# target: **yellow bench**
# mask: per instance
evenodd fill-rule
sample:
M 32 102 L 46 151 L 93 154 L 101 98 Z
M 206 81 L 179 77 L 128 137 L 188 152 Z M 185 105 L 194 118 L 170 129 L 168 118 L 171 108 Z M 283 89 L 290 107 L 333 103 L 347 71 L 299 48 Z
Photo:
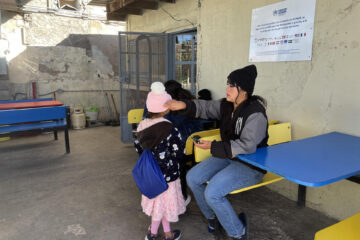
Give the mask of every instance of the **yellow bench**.
M 128 123 L 131 124 L 132 131 L 134 139 L 135 137 L 136 139 L 136 131 L 138 123 L 140 123 L 143 119 L 144 109 L 131 109 L 128 113 Z
M 6 141 L 10 140 L 10 136 L 6 136 L 4 137 L 2 136 L 9 133 L 1 133 L 0 136 L 0 142 Z M 6 126 L 8 125 L 4 125 L 2 126 Z
M 6 141 L 10 140 L 10 137 L 1 137 L 1 134 L 0 137 L 0 142 Z
M 273 124 L 269 124 L 268 133 L 269 134 L 268 145 L 273 145 L 291 141 L 291 123 L 281 123 L 277 124 L 275 123 Z M 193 141 L 191 138 L 192 136 L 197 135 L 201 137 L 201 140 L 206 140 L 211 141 L 215 140 L 219 141 L 221 140 L 220 133 L 219 129 L 213 129 L 215 130 L 203 131 L 194 133 L 187 138 L 186 147 L 186 154 L 188 155 L 192 154 L 193 146 Z M 268 171 L 264 176 L 261 182 L 255 185 L 233 191 L 231 194 L 233 194 L 245 191 L 279 181 L 283 179 L 283 177 L 278 176 Z M 210 149 L 206 150 L 195 147 L 194 150 L 194 154 L 195 162 L 200 162 L 206 159 L 211 156 Z
M 346 219 L 326 228 L 319 231 L 315 234 L 315 240 L 359 240 L 360 238 L 360 213 Z
M 136 124 L 140 122 L 143 118 L 144 109 L 131 109 L 128 113 L 128 123 L 131 124 Z
M 203 131 L 199 132 L 196 132 L 190 135 L 187 139 L 185 147 L 185 154 L 188 155 L 192 155 L 193 153 L 193 142 L 192 137 L 196 135 L 197 135 L 201 137 L 213 136 L 216 138 L 218 134 L 218 138 L 220 137 L 220 129 L 212 129 L 210 130 Z M 268 121 L 269 126 L 272 125 L 278 124 L 279 122 L 278 120 Z M 290 141 L 291 139 L 291 131 L 290 133 L 290 140 L 287 141 Z M 276 139 L 272 140 L 270 141 L 272 142 L 276 141 L 274 140 Z M 213 139 L 215 140 L 219 140 L 221 139 Z

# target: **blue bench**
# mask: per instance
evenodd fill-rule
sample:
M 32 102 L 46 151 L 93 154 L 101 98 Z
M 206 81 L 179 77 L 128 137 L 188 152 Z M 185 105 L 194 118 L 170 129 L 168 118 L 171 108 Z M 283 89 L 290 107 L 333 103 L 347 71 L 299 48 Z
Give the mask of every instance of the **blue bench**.
M 30 131 L 54 131 L 54 139 L 57 140 L 58 139 L 57 132 L 59 130 L 64 130 L 65 138 L 66 153 L 70 153 L 69 137 L 68 130 L 69 116 L 70 114 L 68 106 L 54 106 L 50 107 L 30 108 L 22 109 L 18 109 L 0 110 L 0 133 L 2 136 L 13 135 L 22 135 L 27 133 Z M 36 100 L 8 101 L 4 102 L 5 101 L 0 102 L 1 103 L 15 103 L 24 102 L 47 101 L 52 99 L 38 99 Z

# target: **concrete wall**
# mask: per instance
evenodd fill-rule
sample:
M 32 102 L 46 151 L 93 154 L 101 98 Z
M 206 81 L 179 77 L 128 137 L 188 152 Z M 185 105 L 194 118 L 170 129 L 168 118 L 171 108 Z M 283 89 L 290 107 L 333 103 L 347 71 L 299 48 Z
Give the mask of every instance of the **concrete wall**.
M 100 119 L 105 121 L 116 116 L 109 116 L 103 93 L 99 91 L 102 87 L 114 95 L 118 110 L 119 108 L 118 53 L 118 31 L 124 31 L 126 26 L 122 23 L 108 22 L 103 21 L 61 16 L 44 13 L 17 14 L 13 12 L 2 11 L 1 40 L 1 49 L 6 52 L 6 57 L 8 64 L 8 74 L 7 79 L 0 80 L 0 99 L 21 99 L 27 97 L 32 97 L 31 82 L 37 82 L 38 97 L 53 97 L 53 94 L 47 94 L 62 88 L 65 92 L 56 94 L 56 98 L 68 105 L 85 107 L 92 106 L 100 107 Z M 103 82 L 101 86 L 98 76 L 98 72 Z M 31 4 L 34 6 L 34 2 L 27 2 Z M 8 92 L 3 90 L 7 88 Z
M 268 100 L 268 111 L 269 119 L 275 119 L 292 122 L 294 139 L 300 139 L 331 131 L 338 131 L 360 136 L 360 113 L 359 109 L 360 95 L 359 67 L 360 47 L 360 29 L 356 24 L 360 22 L 360 2 L 355 0 L 317 0 L 312 61 L 288 62 L 256 63 L 259 73 L 255 90 L 255 94 L 261 95 Z M 174 5 L 162 4 L 179 18 L 196 20 L 195 14 L 198 16 L 198 71 L 197 75 L 200 89 L 205 87 L 211 90 L 216 98 L 224 97 L 226 84 L 226 78 L 230 71 L 249 64 L 248 60 L 252 9 L 279 2 L 275 0 L 236 0 L 220 1 L 216 0 L 186 1 L 179 1 Z M 359 185 L 345 180 L 325 187 L 308 189 L 307 205 L 338 219 L 342 219 L 360 211 L 360 190 Z M 130 31 L 137 31 L 172 32 L 168 29 L 179 29 L 181 24 L 170 19 L 160 10 L 146 12 L 143 17 L 130 17 L 128 24 Z M 275 190 L 290 198 L 295 200 L 297 195 L 297 185 L 285 180 L 270 187 Z
M 268 101 L 268 111 L 269 119 L 278 119 L 282 121 L 290 121 L 293 126 L 293 135 L 295 140 L 331 131 L 339 131 L 360 136 L 360 114 L 359 107 L 360 97 L 358 93 L 360 89 L 358 62 L 360 55 L 359 41 L 360 35 L 360 28 L 354 26 L 360 19 L 360 6 L 359 1 L 338 1 L 318 0 L 316 10 L 312 61 L 292 62 L 256 63 L 259 72 L 255 93 L 264 96 Z M 200 48 L 199 57 L 201 61 L 199 65 L 199 86 L 208 86 L 211 81 L 211 88 L 217 97 L 224 96 L 226 75 L 232 70 L 248 64 L 249 44 L 251 21 L 251 10 L 277 1 L 224 1 L 207 0 L 202 2 L 199 21 L 201 25 L 199 33 Z M 313 188 L 308 190 L 308 206 L 321 210 L 334 217 L 343 218 L 359 212 L 360 206 L 360 188 L 354 183 L 345 181 L 320 188 Z M 293 199 L 296 199 L 296 185 L 286 181 L 275 185 L 272 188 Z

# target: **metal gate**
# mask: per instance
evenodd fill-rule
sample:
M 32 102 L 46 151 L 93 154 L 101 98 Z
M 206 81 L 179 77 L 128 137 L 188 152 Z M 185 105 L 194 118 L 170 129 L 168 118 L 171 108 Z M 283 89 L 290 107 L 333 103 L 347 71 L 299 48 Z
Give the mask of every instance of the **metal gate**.
M 127 114 L 130 109 L 140 108 L 144 108 L 147 94 L 149 91 L 151 83 L 155 81 L 159 81 L 164 82 L 167 77 L 168 56 L 167 52 L 168 42 L 167 34 L 129 32 L 119 32 L 119 66 L 120 88 L 120 112 L 121 140 L 125 143 L 129 143 L 133 141 L 132 132 L 132 128 L 130 124 L 128 124 Z

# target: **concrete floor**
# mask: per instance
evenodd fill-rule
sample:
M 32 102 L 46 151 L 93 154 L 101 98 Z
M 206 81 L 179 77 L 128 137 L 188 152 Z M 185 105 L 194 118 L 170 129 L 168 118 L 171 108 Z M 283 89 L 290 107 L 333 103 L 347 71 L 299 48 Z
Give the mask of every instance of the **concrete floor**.
M 83 130 L 74 130 L 70 132 L 71 154 L 65 154 L 63 133 L 59 133 L 59 141 L 53 141 L 53 135 L 43 135 L 19 138 L 0 143 L 0 240 L 71 240 L 75 239 L 100 240 L 142 240 L 151 219 L 141 212 L 140 203 L 140 195 L 132 178 L 131 171 L 137 159 L 137 154 L 131 145 L 125 145 L 120 142 L 119 127 L 97 127 Z M 312 240 L 316 231 L 332 224 L 336 221 L 308 208 L 297 209 L 296 203 L 264 187 L 228 197 L 238 212 L 245 211 L 250 217 L 250 240 Z M 196 239 L 200 240 L 227 239 L 222 234 L 215 236 L 207 233 L 205 222 L 195 202 L 191 201 L 186 214 L 182 215 L 179 222 L 171 225 L 182 230 L 184 240 Z

